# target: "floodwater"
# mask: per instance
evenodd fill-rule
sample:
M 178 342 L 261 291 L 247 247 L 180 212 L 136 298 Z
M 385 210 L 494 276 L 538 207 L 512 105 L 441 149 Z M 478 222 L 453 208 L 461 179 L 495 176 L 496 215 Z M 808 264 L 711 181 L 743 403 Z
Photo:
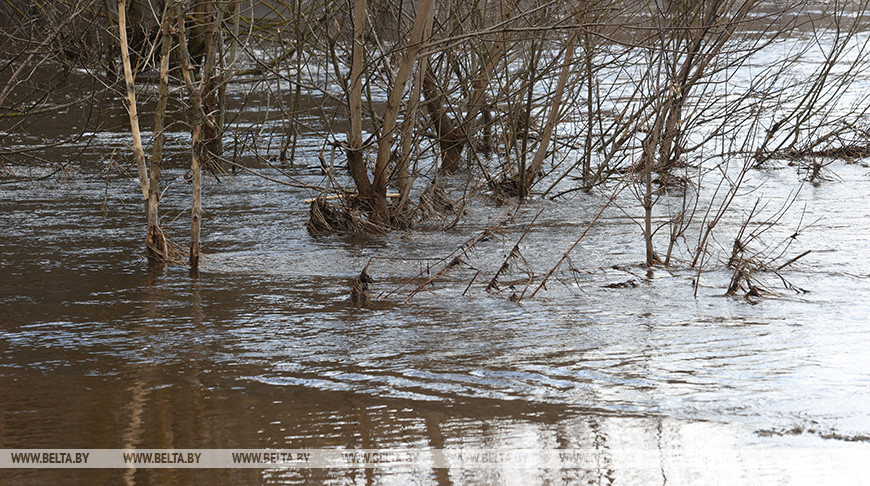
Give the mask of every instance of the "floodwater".
M 508 297 L 524 291 L 527 267 L 538 277 L 549 271 L 610 199 L 612 186 L 555 200 L 535 198 L 519 209 L 476 197 L 456 226 L 445 232 L 433 227 L 381 236 L 311 236 L 304 227 L 311 191 L 279 185 L 248 173 L 205 179 L 202 270 L 195 278 L 182 266 L 150 267 L 143 255 L 144 223 L 120 99 L 99 129 L 68 148 L 43 151 L 50 160 L 71 160 L 65 171 L 38 182 L 5 178 L 0 188 L 0 448 L 275 449 L 357 448 L 584 449 L 599 453 L 598 468 L 536 468 L 179 470 L 3 470 L 3 484 L 98 483 L 113 484 L 219 483 L 234 484 L 633 484 L 858 483 L 870 480 L 870 325 L 870 205 L 870 168 L 860 163 L 834 162 L 826 167 L 827 181 L 801 185 L 805 174 L 780 162 L 751 172 L 730 213 L 713 232 L 714 257 L 702 273 L 690 268 L 685 256 L 696 236 L 690 234 L 672 268 L 644 268 L 639 204 L 626 190 L 598 219 L 545 289 L 516 303 Z M 787 214 L 753 245 L 790 243 L 779 262 L 811 252 L 779 272 L 791 289 L 774 272 L 758 272 L 762 298 L 724 297 L 731 274 L 723 267 L 740 224 L 759 197 L 768 202 L 757 221 L 772 217 L 801 188 Z M 162 201 L 163 223 L 176 243 L 186 243 L 190 188 L 183 178 L 185 132 L 169 137 L 176 155 L 165 175 L 173 184 Z M 75 113 L 61 113 L 31 134 L 4 134 L 5 147 L 56 140 L 80 130 Z M 497 231 L 467 252 L 460 264 L 411 297 L 410 291 L 442 267 L 425 270 L 492 225 Z M 374 303 L 367 309 L 353 309 L 348 300 L 351 280 L 369 263 Z M 285 171 L 305 183 L 323 184 L 317 161 L 302 141 L 301 156 Z M 527 263 L 517 262 L 500 279 L 502 292 L 486 292 L 485 286 L 540 210 L 519 248 Z M 636 449 L 653 453 L 643 467 L 629 460 Z M 460 195 L 467 173 L 446 181 Z

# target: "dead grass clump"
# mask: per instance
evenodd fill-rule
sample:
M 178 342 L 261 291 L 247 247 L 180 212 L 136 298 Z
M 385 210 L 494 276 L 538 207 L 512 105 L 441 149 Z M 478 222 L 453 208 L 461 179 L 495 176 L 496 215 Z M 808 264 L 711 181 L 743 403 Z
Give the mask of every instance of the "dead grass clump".
M 154 229 L 150 230 L 146 238 L 146 256 L 151 260 L 174 265 L 187 263 L 188 259 L 188 254 L 183 247 L 173 242 L 167 237 L 159 226 Z
M 435 184 L 429 184 L 420 196 L 420 203 L 419 210 L 422 216 L 427 216 L 440 213 L 455 213 L 456 207 L 454 203 L 447 195 L 446 190 Z
M 311 201 L 309 211 L 309 219 L 305 226 L 311 234 L 338 233 L 360 234 L 365 233 L 381 234 L 385 232 L 386 228 L 370 221 L 363 210 L 361 201 L 355 197 L 345 197 L 339 198 L 339 203 L 335 204 L 328 201 L 322 196 Z
M 400 194 L 387 194 L 394 202 L 388 205 L 389 223 L 385 225 L 373 222 L 368 216 L 371 212 L 371 206 L 354 194 L 323 196 L 309 200 L 309 219 L 306 226 L 311 234 L 335 233 L 356 234 L 383 234 L 393 229 L 404 230 L 413 229 L 424 220 L 436 216 L 443 218 L 444 213 L 456 215 L 461 211 L 461 207 L 449 197 L 445 190 L 432 183 L 423 192 L 417 205 L 402 204 L 396 201 Z

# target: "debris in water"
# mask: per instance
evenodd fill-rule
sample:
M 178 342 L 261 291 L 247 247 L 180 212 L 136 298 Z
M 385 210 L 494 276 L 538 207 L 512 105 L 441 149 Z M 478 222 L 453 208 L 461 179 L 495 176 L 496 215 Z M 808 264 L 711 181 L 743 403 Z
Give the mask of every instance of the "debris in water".
M 639 286 L 639 282 L 634 279 L 629 279 L 629 280 L 622 282 L 613 283 L 601 286 L 603 288 L 614 289 L 635 288 Z
M 366 306 L 370 303 L 369 286 L 374 281 L 364 268 L 361 272 L 360 275 L 353 280 L 350 297 L 352 305 L 357 308 Z

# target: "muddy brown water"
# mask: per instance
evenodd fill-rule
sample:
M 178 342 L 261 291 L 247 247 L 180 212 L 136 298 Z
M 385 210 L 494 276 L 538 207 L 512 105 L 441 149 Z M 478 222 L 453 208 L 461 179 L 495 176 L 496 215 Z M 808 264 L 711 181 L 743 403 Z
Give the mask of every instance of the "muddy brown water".
M 0 448 L 257 448 L 465 448 L 592 449 L 602 454 L 599 467 L 591 469 L 504 469 L 36 470 L 3 470 L 3 484 L 92 483 L 118 484 L 215 483 L 314 484 L 527 484 L 576 483 L 669 484 L 867 481 L 867 462 L 843 461 L 849 454 L 870 452 L 870 262 L 870 169 L 861 164 L 834 163 L 826 169 L 837 178 L 802 188 L 789 213 L 764 240 L 774 243 L 803 228 L 784 256 L 813 251 L 780 273 L 805 294 L 786 289 L 774 273 L 760 275 L 771 292 L 756 300 L 724 297 L 730 275 L 717 260 L 699 274 L 682 258 L 671 268 L 644 269 L 641 230 L 628 216 L 640 216 L 637 201 L 623 193 L 570 256 L 574 271 L 559 272 L 546 290 L 518 305 L 507 298 L 514 290 L 490 293 L 483 288 L 538 211 L 544 209 L 520 248 L 534 273 L 544 274 L 587 226 L 610 196 L 608 188 L 555 201 L 534 198 L 465 257 L 466 262 L 406 303 L 407 291 L 382 296 L 438 258 L 446 255 L 512 210 L 477 197 L 452 230 L 423 229 L 380 236 L 312 236 L 304 229 L 309 191 L 278 185 L 246 173 L 205 182 L 202 271 L 195 278 L 183 267 L 149 265 L 143 255 L 143 222 L 121 111 L 71 147 L 41 152 L 48 161 L 72 161 L 65 172 L 37 182 L 7 176 L 0 188 Z M 719 252 L 726 255 L 740 222 L 759 196 L 769 202 L 768 215 L 787 201 L 803 177 L 794 167 L 751 171 L 747 187 L 715 234 Z M 163 222 L 176 242 L 185 243 L 190 190 L 183 178 L 185 132 L 173 132 L 168 149 L 177 151 L 165 177 L 173 184 L 162 201 Z M 59 114 L 31 132 L 2 133 L 7 149 L 76 133 L 75 113 Z M 369 309 L 355 310 L 348 301 L 351 280 L 372 257 L 400 257 L 407 261 L 374 260 L 369 268 L 375 301 Z M 316 159 L 303 138 L 299 160 L 285 170 L 304 182 L 323 184 Z M 656 467 L 638 468 L 626 462 L 626 450 L 654 451 Z M 521 291 L 526 274 L 519 265 L 501 279 Z M 466 174 L 447 182 L 459 193 Z M 128 170 L 111 169 L 113 159 Z M 476 271 L 481 276 L 465 291 Z

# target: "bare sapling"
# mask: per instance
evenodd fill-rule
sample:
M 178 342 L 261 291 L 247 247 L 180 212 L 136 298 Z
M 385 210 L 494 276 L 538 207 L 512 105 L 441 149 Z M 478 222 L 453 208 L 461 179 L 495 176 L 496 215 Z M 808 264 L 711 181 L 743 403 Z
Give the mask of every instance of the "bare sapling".
M 163 13 L 160 26 L 160 37 L 161 49 L 160 57 L 158 99 L 154 119 L 154 134 L 151 161 L 147 209 L 148 232 L 147 237 L 147 248 L 153 258 L 165 261 L 170 259 L 170 248 L 169 243 L 160 225 L 159 220 L 160 179 L 162 168 L 163 149 L 165 141 L 164 129 L 165 125 L 166 109 L 169 97 L 169 68 L 172 39 L 170 31 L 172 15 L 175 9 L 172 1 L 167 1 Z
M 576 36 L 572 33 L 565 49 L 564 59 L 552 98 L 549 104 L 549 111 L 547 119 L 539 138 L 538 146 L 523 179 L 524 185 L 523 194 L 527 193 L 537 176 L 541 173 L 544 161 L 550 147 L 550 142 L 561 115 L 563 97 L 569 76 L 572 73 Z
M 200 81 L 195 85 L 193 77 L 193 60 L 189 51 L 183 12 L 179 7 L 177 17 L 179 22 L 177 26 L 182 75 L 191 101 L 190 120 L 192 132 L 191 147 L 192 201 L 189 264 L 194 272 L 198 269 L 201 245 L 200 240 L 202 213 L 201 190 L 201 175 L 203 166 L 213 157 L 209 147 L 220 132 L 216 124 L 215 112 L 216 104 L 215 99 L 217 95 L 215 78 L 218 35 L 218 28 L 221 23 L 223 9 L 218 7 L 215 1 L 198 10 L 204 14 L 207 25 L 203 26 L 203 33 L 200 39 L 205 43 L 204 64 L 202 68 Z
M 121 55 L 125 81 L 127 106 L 133 140 L 133 150 L 141 189 L 145 206 L 147 227 L 146 240 L 146 253 L 149 259 L 164 260 L 169 260 L 169 248 L 165 237 L 159 225 L 158 203 L 159 199 L 160 155 L 163 141 L 162 134 L 159 139 L 155 138 L 154 153 L 156 158 L 152 160 L 152 168 L 150 176 L 146 163 L 139 124 L 139 117 L 137 109 L 134 75 L 131 65 L 127 34 L 126 0 L 118 0 L 118 20 Z M 157 107 L 165 112 L 166 102 L 163 98 Z M 162 113 L 158 118 L 159 130 L 162 131 Z M 161 96 L 167 96 L 166 87 L 162 85 Z M 164 61 L 168 64 L 168 51 Z M 164 52 L 169 50 L 164 45 Z M 161 71 L 164 67 L 161 60 Z

